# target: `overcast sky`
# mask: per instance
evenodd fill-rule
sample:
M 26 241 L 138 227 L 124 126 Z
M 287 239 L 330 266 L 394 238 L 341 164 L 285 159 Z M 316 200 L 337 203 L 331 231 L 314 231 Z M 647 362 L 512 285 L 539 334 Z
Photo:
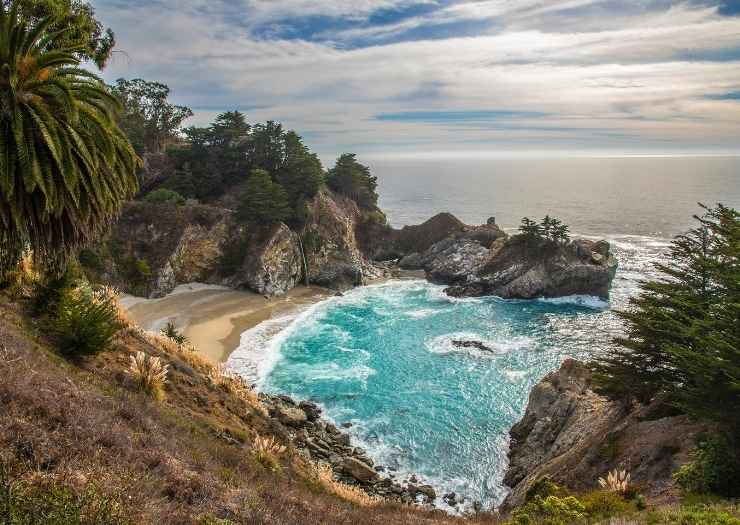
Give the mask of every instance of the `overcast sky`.
M 521 154 L 525 152 L 636 153 L 740 152 L 740 0 L 186 0 L 93 0 L 100 19 L 116 31 L 119 51 L 104 74 L 106 80 L 140 77 L 169 84 L 173 101 L 190 106 L 197 114 L 192 124 L 207 124 L 219 111 L 240 109 L 252 122 L 275 119 L 296 130 L 326 160 L 345 150 L 368 156 Z

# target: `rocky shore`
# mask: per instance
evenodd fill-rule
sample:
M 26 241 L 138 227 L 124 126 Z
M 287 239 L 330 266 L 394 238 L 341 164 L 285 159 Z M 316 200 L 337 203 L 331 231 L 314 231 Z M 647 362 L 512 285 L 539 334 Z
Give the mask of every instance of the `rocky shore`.
M 282 426 L 295 447 L 308 459 L 314 462 L 328 464 L 332 469 L 336 478 L 346 484 L 358 486 L 370 495 L 374 495 L 408 504 L 431 504 L 439 497 L 433 487 L 422 483 L 414 475 L 402 480 L 391 468 L 376 464 L 362 448 L 353 446 L 349 434 L 321 418 L 321 409 L 314 403 L 307 401 L 296 401 L 288 396 L 260 394 L 260 399 L 271 417 Z M 464 501 L 453 494 L 444 494 L 444 502 L 453 507 Z

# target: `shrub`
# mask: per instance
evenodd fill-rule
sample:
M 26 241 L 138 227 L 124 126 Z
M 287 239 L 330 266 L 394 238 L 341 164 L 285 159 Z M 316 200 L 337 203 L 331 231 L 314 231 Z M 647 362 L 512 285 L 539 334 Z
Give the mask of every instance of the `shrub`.
M 652 512 L 647 515 L 646 523 L 653 525 L 740 525 L 740 520 L 725 509 L 709 507 L 710 506 L 691 506 L 678 509 L 670 509 Z
M 130 357 L 130 363 L 128 372 L 136 384 L 147 393 L 158 399 L 162 397 L 163 393 L 163 387 L 166 382 L 169 369 L 169 365 L 163 364 L 159 357 L 150 356 L 140 351 Z
M 535 496 L 539 496 L 546 499 L 549 496 L 557 496 L 561 497 L 567 495 L 567 491 L 555 483 L 548 477 L 544 477 L 535 481 L 528 489 L 525 495 L 525 503 L 531 501 Z
M 168 322 L 165 326 L 161 331 L 162 335 L 166 337 L 175 342 L 178 346 L 182 346 L 189 343 L 189 339 L 180 332 L 176 327 L 173 322 Z
M 726 497 L 732 497 L 740 495 L 740 459 L 729 438 L 724 435 L 703 435 L 698 438 L 697 447 L 694 453 L 695 460 L 683 466 L 674 474 L 675 481 L 687 492 L 692 492 L 702 494 L 715 494 Z
M 94 488 L 90 487 L 79 493 L 54 482 L 44 482 L 35 484 L 19 481 L 11 481 L 0 466 L 0 522 L 4 525 L 125 525 L 131 523 L 125 516 L 121 506 L 117 499 L 103 496 Z
M 576 498 L 572 496 L 563 497 L 551 496 L 544 498 L 540 496 L 534 496 L 531 500 L 523 506 L 513 511 L 512 516 L 512 524 L 517 525 L 570 525 L 582 521 L 586 518 L 586 510 L 582 503 Z
M 630 505 L 620 493 L 613 491 L 607 491 L 599 490 L 580 496 L 579 499 L 583 505 L 588 516 L 592 519 L 604 519 L 613 516 L 625 513 L 630 510 Z
M 158 204 L 163 204 L 168 203 L 177 205 L 181 205 L 185 204 L 186 199 L 178 192 L 168 189 L 160 188 L 149 193 L 142 199 L 146 202 Z
M 264 467 L 268 470 L 275 471 L 279 470 L 280 466 L 278 459 L 287 449 L 282 445 L 275 441 L 274 437 L 264 437 L 256 436 L 253 447 L 253 453 L 256 460 Z
M 109 349 L 116 335 L 123 327 L 118 315 L 118 306 L 110 289 L 103 289 L 96 291 L 92 291 L 82 288 L 66 291 L 60 301 L 57 309 L 56 316 L 52 321 L 52 330 L 58 341 L 59 349 L 63 354 L 79 356 L 94 354 Z
M 599 485 L 605 490 L 622 494 L 626 494 L 628 490 L 631 477 L 629 473 L 625 470 L 614 470 L 609 472 L 606 478 L 599 478 L 598 481 Z

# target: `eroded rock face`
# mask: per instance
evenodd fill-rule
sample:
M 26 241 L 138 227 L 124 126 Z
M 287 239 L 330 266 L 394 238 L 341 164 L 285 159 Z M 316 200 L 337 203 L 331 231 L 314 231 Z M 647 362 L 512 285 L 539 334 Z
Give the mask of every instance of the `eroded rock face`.
M 700 425 L 691 422 L 686 416 L 652 417 L 655 407 L 625 407 L 592 392 L 590 370 L 582 363 L 568 358 L 559 370 L 548 375 L 532 389 L 524 417 L 511 430 L 510 464 L 503 482 L 513 488 L 503 505 L 504 510 L 523 504 L 527 490 L 537 480 L 546 477 L 572 490 L 583 491 L 595 489 L 599 478 L 615 468 L 628 469 L 634 482 L 645 486 L 645 495 L 657 502 L 667 502 L 677 494 L 671 475 L 679 465 L 689 460 L 689 453 L 694 445 L 694 436 L 703 429 Z
M 529 241 L 519 235 L 509 238 L 498 238 L 492 242 L 489 249 L 484 251 L 482 245 L 475 240 L 456 241 L 454 245 L 436 253 L 437 245 L 430 250 L 431 260 L 423 259 L 423 267 L 432 281 L 452 285 L 446 292 L 453 296 L 473 296 L 494 295 L 505 298 L 531 299 L 541 297 L 559 297 L 571 295 L 590 295 L 608 299 L 610 285 L 616 272 L 617 262 L 610 252 L 609 244 L 605 241 L 595 242 L 578 239 L 565 245 L 542 239 Z M 475 250 L 473 243 L 481 247 Z
M 321 191 L 315 197 L 309 208 L 311 218 L 304 228 L 302 234 L 307 261 L 309 282 L 313 284 L 339 290 L 345 290 L 381 276 L 381 272 L 369 262 L 358 246 L 356 235 L 357 226 L 362 219 L 362 214 L 356 204 L 348 199 Z
M 293 288 L 300 282 L 303 276 L 303 264 L 298 235 L 290 230 L 286 225 L 280 223 L 272 228 L 264 238 L 247 244 L 244 256 L 244 262 L 240 270 L 232 277 L 227 279 L 226 283 L 236 288 L 245 287 L 264 295 L 269 296 L 281 295 Z

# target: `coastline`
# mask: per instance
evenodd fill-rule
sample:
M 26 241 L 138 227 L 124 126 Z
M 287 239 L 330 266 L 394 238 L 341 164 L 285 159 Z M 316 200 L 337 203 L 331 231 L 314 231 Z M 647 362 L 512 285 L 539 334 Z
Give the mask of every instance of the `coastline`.
M 284 295 L 270 298 L 251 292 L 194 283 L 180 286 L 172 293 L 162 298 L 148 299 L 125 295 L 121 299 L 121 304 L 135 322 L 145 330 L 157 332 L 171 321 L 191 342 L 199 354 L 214 363 L 224 363 L 239 345 L 241 334 L 265 321 L 290 312 L 301 307 L 319 302 L 333 295 L 330 290 L 313 286 L 302 286 L 294 288 Z

